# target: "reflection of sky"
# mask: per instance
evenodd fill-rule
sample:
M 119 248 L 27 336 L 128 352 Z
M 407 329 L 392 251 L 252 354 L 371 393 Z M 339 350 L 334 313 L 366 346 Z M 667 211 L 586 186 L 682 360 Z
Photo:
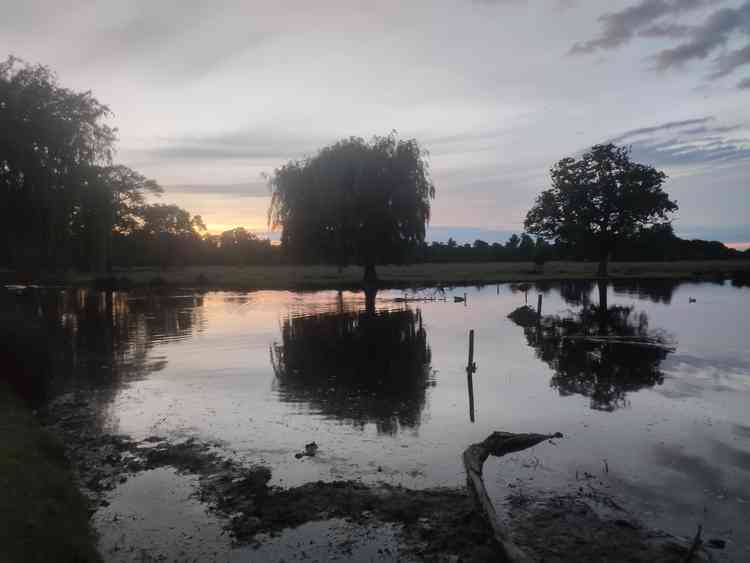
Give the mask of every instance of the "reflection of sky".
M 612 412 L 592 411 L 589 398 L 574 394 L 563 398 L 550 384 L 553 372 L 527 344 L 523 330 L 506 317 L 525 301 L 522 293 L 513 293 L 508 286 L 448 290 L 446 302 L 409 303 L 408 308 L 421 310 L 435 384 L 426 389 L 418 424 L 402 426 L 392 433 L 380 433 L 374 421 L 355 426 L 310 402 L 281 400 L 268 351 L 279 341 L 284 320 L 307 313 L 362 310 L 363 295 L 349 292 L 292 293 L 264 291 L 245 293 L 208 292 L 202 298 L 199 329 L 176 339 L 156 332 L 149 354 L 164 359 L 162 370 L 122 386 L 107 410 L 109 428 L 141 438 L 151 435 L 191 435 L 224 441 L 228 450 L 249 463 L 266 462 L 273 468 L 275 483 L 290 485 L 316 479 L 355 478 L 414 486 L 461 485 L 464 479 L 459 452 L 496 430 L 523 432 L 563 432 L 567 438 L 506 460 L 489 462 L 488 480 L 495 495 L 500 495 L 507 479 L 530 474 L 527 461 L 533 455 L 538 461 L 535 484 L 540 487 L 574 483 L 576 471 L 596 474 L 651 524 L 690 536 L 707 506 L 706 534 L 724 534 L 733 527 L 732 540 L 741 541 L 750 488 L 750 355 L 744 335 L 750 313 L 748 290 L 725 285 L 692 283 L 677 286 L 668 300 L 662 292 L 652 299 L 641 288 L 631 294 L 620 287 L 609 295 L 610 305 L 631 305 L 648 316 L 649 328 L 668 334 L 677 348 L 661 365 L 664 383 L 627 392 L 625 405 Z M 469 328 L 476 332 L 475 425 L 469 422 L 465 369 Z M 543 296 L 544 314 L 562 314 L 577 307 L 562 300 L 554 287 Z M 298 460 L 292 455 L 313 439 L 321 447 L 318 457 Z M 403 293 L 389 290 L 377 296 L 384 307 L 401 310 L 408 305 L 392 301 Z M 453 303 L 452 295 L 468 294 L 468 305 Z M 603 459 L 607 459 L 609 474 L 602 475 Z M 529 302 L 536 303 L 536 290 L 530 290 Z M 592 288 L 591 302 L 597 302 L 596 288 Z

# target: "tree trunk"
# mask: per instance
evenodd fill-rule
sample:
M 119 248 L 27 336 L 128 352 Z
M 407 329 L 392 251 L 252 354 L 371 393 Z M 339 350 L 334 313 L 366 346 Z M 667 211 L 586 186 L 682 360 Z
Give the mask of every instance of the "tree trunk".
M 600 279 L 597 283 L 599 295 L 599 307 L 598 312 L 599 330 L 599 334 L 603 336 L 608 333 L 608 312 L 607 289 L 607 283 Z
M 365 286 L 366 308 L 366 312 L 371 315 L 375 314 L 376 310 L 375 303 L 376 305 L 377 288 L 374 284 Z
M 376 285 L 378 280 L 377 278 L 376 267 L 374 263 L 367 263 L 364 267 L 364 277 L 363 281 L 366 286 Z
M 607 283 L 603 281 L 598 281 L 597 285 L 599 296 L 599 304 L 600 308 L 605 310 L 608 308 L 607 291 Z
M 603 250 L 600 255 L 600 259 L 597 273 L 599 277 L 608 277 L 608 254 L 606 250 Z

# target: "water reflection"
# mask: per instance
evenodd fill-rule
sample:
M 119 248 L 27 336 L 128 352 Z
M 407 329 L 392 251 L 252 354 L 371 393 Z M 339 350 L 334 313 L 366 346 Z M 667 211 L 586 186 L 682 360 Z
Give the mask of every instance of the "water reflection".
M 628 279 L 626 280 L 612 280 L 612 286 L 615 294 L 623 294 L 635 297 L 639 299 L 648 299 L 654 303 L 671 304 L 674 293 L 680 284 L 680 281 L 671 279 L 643 279 L 639 280 Z
M 584 306 L 590 304 L 590 296 L 595 284 L 592 280 L 564 280 L 560 282 L 559 289 L 560 294 L 564 301 L 569 304 L 575 306 Z
M 6 378 L 25 397 L 33 403 L 40 403 L 62 390 L 73 388 L 97 388 L 103 398 L 110 397 L 126 382 L 165 368 L 166 359 L 153 356 L 153 347 L 162 341 L 186 338 L 203 327 L 202 299 L 200 295 L 165 298 L 149 296 L 134 297 L 122 292 L 84 290 L 26 290 L 16 292 L 4 291 L 0 297 L 0 334 L 6 347 L 2 357 Z
M 617 295 L 627 295 L 642 300 L 647 299 L 655 303 L 670 304 L 675 291 L 680 285 L 681 281 L 670 279 L 629 279 L 611 280 L 612 291 Z M 564 280 L 559 282 L 558 288 L 561 296 L 568 304 L 575 306 L 589 305 L 592 292 L 600 284 L 593 280 Z
M 739 288 L 750 287 L 750 273 L 746 270 L 738 270 L 732 273 L 731 280 L 732 286 Z
M 349 422 L 358 426 L 374 423 L 379 434 L 394 434 L 401 428 L 418 428 L 426 401 L 426 389 L 434 384 L 430 350 L 420 311 L 406 308 L 401 310 L 361 311 L 346 311 L 285 318 L 281 328 L 281 340 L 271 346 L 271 360 L 275 374 L 275 388 L 281 401 L 305 404 L 324 416 Z
M 555 371 L 550 383 L 562 396 L 580 395 L 590 398 L 590 407 L 595 410 L 612 411 L 628 405 L 627 393 L 663 383 L 664 376 L 659 366 L 673 349 L 663 333 L 650 329 L 646 312 L 637 312 L 630 306 L 607 306 L 607 285 L 599 282 L 599 305 L 587 302 L 592 284 L 583 284 L 579 287 L 568 287 L 560 290 L 568 302 L 581 303 L 580 309 L 565 316 L 546 316 L 537 318 L 532 314 L 514 316 L 514 322 L 523 328 L 527 342 L 536 352 L 537 356 Z

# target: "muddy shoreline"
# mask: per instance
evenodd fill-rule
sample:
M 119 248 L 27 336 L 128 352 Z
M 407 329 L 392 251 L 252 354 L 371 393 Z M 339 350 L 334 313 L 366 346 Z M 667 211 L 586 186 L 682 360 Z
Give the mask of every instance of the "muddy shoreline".
M 232 545 L 261 547 L 265 537 L 317 521 L 342 520 L 357 528 L 389 527 L 396 530 L 401 556 L 416 561 L 498 561 L 498 551 L 491 530 L 466 488 L 440 488 L 417 490 L 382 483 L 371 485 L 355 481 L 317 481 L 286 489 L 270 485 L 273 468 L 239 463 L 221 453 L 221 445 L 192 438 L 173 440 L 165 436 L 151 436 L 140 442 L 98 430 L 91 400 L 70 393 L 55 400 L 41 413 L 49 428 L 62 438 L 80 486 L 92 505 L 92 513 L 109 506 L 109 499 L 126 481 L 146 472 L 167 467 L 198 479 L 192 497 L 207 506 L 231 538 Z M 511 489 L 507 499 L 508 525 L 513 541 L 538 561 L 712 561 L 710 553 L 700 548 L 687 560 L 692 541 L 646 528 L 592 479 L 584 479 L 578 489 L 530 495 Z M 379 553 L 380 560 L 393 560 L 394 553 Z

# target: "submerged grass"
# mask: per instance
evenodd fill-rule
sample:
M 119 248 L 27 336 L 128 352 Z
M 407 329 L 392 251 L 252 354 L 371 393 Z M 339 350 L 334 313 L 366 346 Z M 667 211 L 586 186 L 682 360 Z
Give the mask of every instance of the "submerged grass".
M 85 563 L 100 561 L 95 545 L 95 538 L 90 526 L 88 505 L 75 483 L 65 457 L 62 443 L 41 427 L 25 404 L 16 398 L 8 386 L 0 382 L 0 563 L 68 562 Z

